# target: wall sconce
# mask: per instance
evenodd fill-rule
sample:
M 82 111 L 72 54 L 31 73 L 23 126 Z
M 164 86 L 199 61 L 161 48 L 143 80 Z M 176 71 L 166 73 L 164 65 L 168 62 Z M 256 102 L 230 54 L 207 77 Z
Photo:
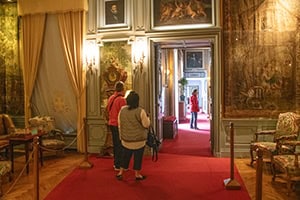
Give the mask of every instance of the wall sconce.
M 84 49 L 84 53 L 83 51 L 84 57 L 84 62 L 83 64 L 86 69 L 92 72 L 97 70 L 97 65 L 99 58 L 99 48 L 97 44 L 96 40 L 86 40 L 85 42 Z
M 144 63 L 146 58 L 147 52 L 147 41 L 145 37 L 137 37 L 136 36 L 135 41 L 133 44 L 133 63 L 139 68 L 142 73 Z

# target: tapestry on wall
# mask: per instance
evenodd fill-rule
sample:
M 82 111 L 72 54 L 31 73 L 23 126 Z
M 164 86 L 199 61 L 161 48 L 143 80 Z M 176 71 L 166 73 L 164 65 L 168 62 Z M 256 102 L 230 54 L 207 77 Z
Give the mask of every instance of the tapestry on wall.
M 18 26 L 17 3 L 0 3 L 0 62 L 0 95 L 1 93 L 0 102 L 0 113 L 6 113 L 12 115 L 24 115 L 24 93 L 23 86 L 22 71 L 19 65 L 18 54 Z
M 100 62 L 101 76 L 100 80 L 101 84 L 100 91 L 101 102 L 100 103 L 102 111 L 106 107 L 107 101 L 109 96 L 113 94 L 114 90 L 115 83 L 118 81 L 124 81 L 126 90 L 132 89 L 132 76 L 131 53 L 131 45 L 128 45 L 127 41 L 118 41 L 116 42 L 105 42 L 103 47 L 101 47 L 100 54 Z
M 299 99 L 300 91 L 297 90 L 300 76 L 299 68 L 300 64 L 300 4 L 298 0 L 283 1 L 281 0 L 262 0 L 258 1 L 247 0 L 243 1 L 224 1 L 224 92 L 224 117 L 264 117 L 277 118 L 279 113 L 287 111 L 296 111 L 299 107 Z

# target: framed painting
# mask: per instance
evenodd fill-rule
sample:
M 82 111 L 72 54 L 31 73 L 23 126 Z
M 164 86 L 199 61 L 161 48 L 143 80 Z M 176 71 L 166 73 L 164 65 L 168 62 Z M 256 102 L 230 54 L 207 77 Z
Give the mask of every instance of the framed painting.
M 127 29 L 129 28 L 129 24 L 128 19 L 129 19 L 128 14 L 130 13 L 128 4 L 131 0 L 97 0 L 99 1 L 98 6 L 98 15 L 99 23 L 101 23 L 97 26 L 101 29 Z
M 203 62 L 204 58 L 203 57 L 204 51 L 202 50 L 187 50 L 185 53 L 186 62 L 185 63 L 185 71 L 200 71 L 198 70 L 203 69 Z
M 210 27 L 215 25 L 215 19 L 214 15 L 215 5 L 214 0 L 152 0 L 152 8 L 151 12 L 152 16 L 152 29 L 157 30 L 181 29 L 205 28 Z

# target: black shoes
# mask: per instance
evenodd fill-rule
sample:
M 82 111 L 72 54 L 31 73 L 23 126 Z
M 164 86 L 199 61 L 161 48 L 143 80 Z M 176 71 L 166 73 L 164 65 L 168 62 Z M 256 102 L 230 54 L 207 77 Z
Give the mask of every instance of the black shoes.
M 143 175 L 140 176 L 135 178 L 136 182 L 137 181 L 145 180 L 146 178 L 146 176 L 141 176 Z
M 120 175 L 117 174 L 116 176 L 117 180 L 122 180 L 124 178 L 122 177 L 124 176 Z
M 137 177 L 135 177 L 136 182 L 137 181 L 139 181 L 147 179 L 146 178 L 146 176 L 141 175 Z M 123 176 L 118 174 L 116 176 L 117 181 L 118 180 L 122 180 L 123 178 Z
M 200 129 L 196 127 L 197 128 L 191 127 L 190 126 L 191 129 L 200 130 Z

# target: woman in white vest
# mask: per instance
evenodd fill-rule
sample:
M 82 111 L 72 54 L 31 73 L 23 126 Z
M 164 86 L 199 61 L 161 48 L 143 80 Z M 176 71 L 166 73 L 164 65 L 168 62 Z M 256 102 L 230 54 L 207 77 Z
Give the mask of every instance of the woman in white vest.
M 119 119 L 119 132 L 121 141 L 123 148 L 123 157 L 120 170 L 116 177 L 119 181 L 123 179 L 123 175 L 124 169 L 128 169 L 132 154 L 134 159 L 134 163 L 133 168 L 135 172 L 135 180 L 140 181 L 138 180 L 143 180 L 147 177 L 140 173 L 142 166 L 143 155 L 147 137 L 148 129 L 150 125 L 150 120 L 147 114 L 143 108 L 139 107 L 139 96 L 135 91 L 131 91 L 126 98 L 127 105 L 122 107 L 120 111 L 118 121 Z

